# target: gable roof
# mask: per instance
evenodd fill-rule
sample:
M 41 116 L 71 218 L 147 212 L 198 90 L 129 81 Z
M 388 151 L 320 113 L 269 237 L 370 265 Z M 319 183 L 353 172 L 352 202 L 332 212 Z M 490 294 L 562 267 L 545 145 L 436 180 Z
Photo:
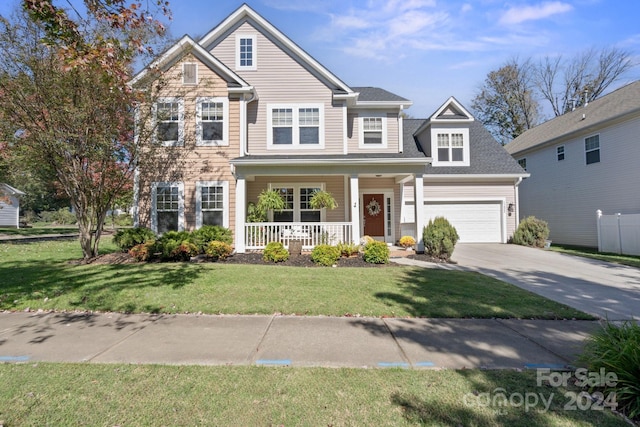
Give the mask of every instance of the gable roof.
M 235 27 L 246 21 L 250 21 L 252 25 L 261 30 L 267 35 L 271 36 L 287 49 L 296 59 L 320 75 L 335 86 L 335 88 L 352 97 L 356 95 L 353 90 L 290 39 L 274 26 L 245 3 L 199 40 L 199 44 L 205 49 L 210 51 L 215 44 L 224 37 Z
M 225 79 L 230 87 L 241 88 L 247 91 L 252 90 L 252 87 L 239 76 L 192 39 L 189 35 L 185 35 L 149 65 L 136 74 L 130 82 L 132 86 L 146 78 L 151 76 L 151 70 L 161 68 L 168 68 L 187 54 L 192 54 L 213 71 Z
M 25 195 L 25 193 L 5 183 L 0 183 L 0 191 L 13 196 L 18 196 Z
M 445 166 L 433 167 L 430 163 L 426 169 L 426 175 L 503 175 L 524 177 L 529 176 L 511 155 L 507 153 L 504 148 L 486 129 L 479 121 L 468 122 L 470 143 L 470 166 Z M 404 119 L 403 124 L 403 150 L 406 155 L 413 157 L 426 156 L 417 140 L 417 135 L 429 125 L 430 119 Z
M 357 106 L 380 105 L 390 106 L 394 105 L 401 106 L 404 108 L 411 106 L 413 103 L 409 100 L 381 88 L 373 87 L 352 87 L 353 90 L 359 94 L 357 98 Z
M 513 155 L 549 144 L 554 144 L 573 137 L 582 133 L 594 133 L 601 128 L 636 115 L 640 115 L 640 80 L 620 88 L 579 108 L 552 119 L 526 131 L 505 146 L 506 150 Z

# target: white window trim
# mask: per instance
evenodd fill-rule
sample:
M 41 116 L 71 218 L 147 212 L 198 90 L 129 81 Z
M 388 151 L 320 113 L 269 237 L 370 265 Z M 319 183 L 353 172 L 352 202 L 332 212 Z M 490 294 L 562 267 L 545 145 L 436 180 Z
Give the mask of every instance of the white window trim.
M 182 64 L 182 84 L 185 85 L 192 86 L 197 85 L 199 81 L 198 64 L 197 62 L 185 62 L 183 63 Z M 185 65 L 195 65 L 195 82 L 191 83 L 192 82 L 185 82 L 185 74 L 186 76 L 185 69 Z
M 470 143 L 469 128 L 432 127 L 431 132 L 431 151 L 433 159 L 432 165 L 433 167 L 454 166 L 470 166 Z M 463 136 L 463 161 L 455 161 L 451 160 L 447 161 L 439 161 L 437 156 L 438 152 L 438 148 L 437 135 L 439 134 L 462 134 Z M 452 158 L 451 151 L 450 153 L 450 159 Z M 449 148 L 451 148 L 450 144 Z
M 566 158 L 566 149 L 565 145 L 561 145 L 556 147 L 556 161 L 561 162 L 559 161 L 564 161 Z M 562 154 L 563 158 L 561 159 L 559 158 L 560 154 Z M 559 152 L 560 148 L 562 148 L 562 153 Z
M 184 218 L 184 183 L 180 182 L 152 182 L 151 203 L 151 229 L 158 234 L 157 206 L 157 202 L 156 198 L 157 194 L 157 188 L 161 186 L 178 187 L 178 231 L 182 231 L 185 229 Z
M 223 188 L 223 227 L 229 228 L 229 185 L 228 181 L 196 181 L 196 229 L 201 228 L 203 224 L 202 217 L 202 187 L 210 187 L 219 186 Z
M 185 126 L 184 113 L 184 101 L 182 98 L 174 97 L 163 97 L 157 99 L 153 106 L 153 113 L 154 129 L 153 139 L 156 144 L 161 142 L 157 139 L 157 127 L 158 123 L 157 114 L 157 103 L 178 103 L 178 111 L 179 115 L 178 120 L 178 140 L 170 141 L 162 141 L 161 145 L 167 147 L 184 146 L 184 130 Z
M 282 188 L 293 188 L 294 199 L 293 218 L 293 222 L 301 222 L 300 197 L 299 192 L 300 188 L 320 188 L 321 190 L 325 190 L 325 183 L 318 183 L 310 182 L 308 183 L 269 183 L 269 189 Z M 320 222 L 325 222 L 326 218 L 326 208 L 322 208 L 324 209 L 320 209 Z M 273 212 L 269 212 L 269 221 L 273 221 Z
M 267 149 L 280 150 L 289 150 L 292 148 L 305 150 L 314 149 L 323 149 L 325 145 L 325 123 L 324 104 L 319 103 L 313 104 L 267 104 Z M 306 108 L 317 108 L 319 112 L 319 144 L 300 144 L 299 139 L 299 110 Z M 292 144 L 273 144 L 273 126 L 272 121 L 274 109 L 292 109 Z
M 251 70 L 249 71 L 257 70 L 257 36 L 254 34 L 249 34 L 238 33 L 236 36 L 236 70 Z M 242 66 L 240 62 L 240 43 L 242 39 L 252 39 L 252 66 Z
M 359 133 L 358 138 L 359 144 L 359 148 L 364 149 L 386 149 L 388 146 L 388 135 L 387 114 L 378 112 L 362 112 L 358 114 L 358 125 Z M 382 118 L 382 144 L 364 144 L 364 118 Z
M 600 142 L 599 137 L 600 134 L 594 134 L 584 138 L 584 144 L 583 142 L 585 157 L 585 165 L 588 166 L 592 164 L 602 163 L 601 150 L 601 146 Z M 587 150 L 586 145 L 587 140 L 594 137 L 598 137 L 598 148 L 591 149 Z M 587 160 L 587 154 L 594 151 L 598 151 L 599 153 L 599 160 L 596 162 L 588 163 Z
M 228 98 L 222 97 L 196 97 L 196 146 L 229 146 L 229 102 Z M 202 140 L 202 102 L 214 102 L 223 104 L 223 140 Z

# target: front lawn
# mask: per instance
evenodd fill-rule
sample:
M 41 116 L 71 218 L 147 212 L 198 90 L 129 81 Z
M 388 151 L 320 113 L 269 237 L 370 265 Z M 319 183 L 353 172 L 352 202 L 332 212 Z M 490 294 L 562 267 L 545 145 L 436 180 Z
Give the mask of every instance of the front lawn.
M 130 426 L 137 425 L 208 425 L 231 426 L 285 425 L 336 426 L 351 425 L 402 426 L 414 425 L 437 426 L 623 426 L 628 425 L 609 410 L 587 401 L 572 402 L 571 395 L 581 390 L 537 385 L 535 372 L 463 370 L 333 369 L 314 368 L 220 367 L 185 366 L 62 364 L 0 364 L 0 418 L 6 426 L 39 425 L 65 426 L 78 425 Z
M 600 253 L 594 248 L 589 248 L 577 246 L 563 245 L 559 245 L 553 244 L 550 249 L 558 252 L 609 262 L 633 267 L 640 268 L 640 256 L 624 255 L 609 253 Z
M 0 289 L 0 309 L 8 310 L 41 309 L 166 313 L 285 314 L 342 316 L 346 315 L 403 317 L 464 318 L 528 318 L 547 319 L 564 318 L 593 319 L 589 315 L 494 279 L 475 273 L 405 267 L 355 268 L 304 268 L 263 265 L 228 265 L 221 263 L 163 263 L 108 265 L 72 265 L 68 261 L 82 257 L 77 242 L 49 242 L 23 244 L 0 244 L 0 275 L 3 283 Z M 106 237 L 102 247 L 108 252 L 116 249 Z

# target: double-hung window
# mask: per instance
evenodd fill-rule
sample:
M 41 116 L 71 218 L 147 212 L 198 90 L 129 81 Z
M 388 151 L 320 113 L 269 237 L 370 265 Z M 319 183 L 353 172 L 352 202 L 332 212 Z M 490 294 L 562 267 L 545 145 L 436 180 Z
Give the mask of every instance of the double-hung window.
M 310 200 L 315 192 L 321 190 L 322 186 L 313 184 L 274 184 L 271 188 L 277 190 L 285 202 L 285 209 L 279 212 L 273 212 L 273 222 L 321 222 L 321 209 L 313 209 L 310 204 Z
M 169 231 L 179 231 L 184 229 L 184 220 L 183 216 L 184 208 L 184 187 L 182 183 L 174 183 L 158 182 L 153 184 L 152 189 L 152 229 L 158 233 L 163 233 Z
M 229 128 L 229 122 L 228 118 L 229 110 L 228 98 L 218 97 L 199 97 L 196 101 L 196 145 L 201 146 L 225 146 L 229 144 L 228 136 Z
M 556 149 L 557 161 L 561 161 L 565 159 L 565 147 L 563 144 L 562 146 L 558 146 Z
M 387 148 L 387 115 L 374 113 L 368 114 L 364 113 L 359 118 L 359 148 Z
M 595 135 L 585 139 L 585 143 L 586 163 L 587 165 L 600 162 L 600 154 L 599 135 Z
M 438 161 L 441 162 L 464 162 L 464 137 L 462 133 L 437 133 L 438 157 Z
M 317 104 L 305 105 L 268 105 L 267 118 L 269 126 L 267 138 L 269 148 L 322 148 L 324 145 L 324 113 L 322 105 Z
M 238 34 L 236 37 L 236 70 L 256 70 L 257 60 L 257 52 L 256 35 L 250 34 Z
M 184 145 L 184 104 L 182 99 L 178 98 L 160 98 L 155 105 L 154 112 L 154 116 L 156 123 L 156 140 L 164 146 L 179 146 Z
M 217 225 L 225 227 L 229 226 L 228 213 L 228 182 L 224 181 L 198 181 L 196 184 L 196 228 L 200 228 L 204 225 Z

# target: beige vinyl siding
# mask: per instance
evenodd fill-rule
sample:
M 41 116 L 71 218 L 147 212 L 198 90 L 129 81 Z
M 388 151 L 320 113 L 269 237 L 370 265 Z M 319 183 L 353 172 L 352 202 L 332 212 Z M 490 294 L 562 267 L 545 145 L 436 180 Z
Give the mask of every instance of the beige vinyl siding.
M 387 133 L 387 147 L 383 149 L 379 149 L 367 148 L 363 149 L 359 147 L 359 135 L 360 129 L 358 117 L 366 117 L 368 116 L 367 112 L 350 112 L 347 116 L 348 123 L 347 124 L 348 152 L 351 153 L 369 153 L 373 152 L 388 153 L 399 153 L 399 121 L 397 113 L 386 113 Z
M 327 210 L 325 220 L 328 222 L 344 222 L 349 220 L 345 218 L 345 203 L 349 203 L 345 195 L 344 180 L 343 176 L 339 175 L 331 176 L 264 176 L 258 177 L 253 181 L 247 181 L 247 203 L 251 202 L 257 203 L 260 192 L 269 188 L 269 184 L 299 184 L 303 183 L 318 184 L 324 184 L 324 189 L 332 194 L 338 204 L 338 208 L 331 210 Z
M 637 140 L 640 129 L 640 117 L 619 124 L 588 133 L 526 155 L 514 156 L 518 160 L 524 157 L 527 162 L 527 172 L 531 173 L 531 177 L 524 180 L 520 187 L 521 217 L 533 215 L 548 222 L 550 230 L 550 239 L 557 243 L 597 247 L 596 210 L 601 209 L 605 214 L 624 213 L 640 213 L 640 170 L 637 163 L 640 158 L 640 145 Z M 600 152 L 600 162 L 586 165 L 584 138 L 599 134 Z M 565 146 L 565 159 L 557 162 L 556 149 L 560 144 Z
M 228 98 L 227 82 L 193 56 L 189 55 L 177 63 L 165 73 L 166 86 L 160 96 L 182 98 L 184 102 L 185 139 L 183 147 L 157 147 L 143 157 L 140 165 L 139 190 L 139 218 L 141 226 L 150 226 L 151 203 L 151 188 L 153 182 L 180 182 L 184 184 L 184 196 L 185 230 L 194 230 L 196 225 L 196 181 L 228 181 L 229 200 L 228 215 L 230 228 L 235 227 L 235 178 L 232 173 L 228 160 L 239 155 L 239 133 L 240 101 L 232 99 L 229 100 L 229 141 L 229 146 L 196 146 L 195 130 L 196 120 L 196 98 L 201 97 L 219 97 Z M 182 85 L 182 62 L 198 62 L 198 85 Z
M 212 54 L 236 71 L 243 79 L 256 88 L 259 100 L 251 103 L 248 112 L 248 152 L 255 155 L 279 153 L 284 154 L 341 154 L 343 150 L 343 106 L 332 106 L 332 90 L 286 53 L 277 45 L 250 24 L 246 22 L 230 33 L 212 49 Z M 267 104 L 312 104 L 317 103 L 324 105 L 324 149 L 315 149 L 311 148 L 284 150 L 267 150 L 267 133 L 269 128 L 267 122 Z M 235 70 L 236 33 L 247 34 L 256 34 L 257 52 L 257 70 Z

